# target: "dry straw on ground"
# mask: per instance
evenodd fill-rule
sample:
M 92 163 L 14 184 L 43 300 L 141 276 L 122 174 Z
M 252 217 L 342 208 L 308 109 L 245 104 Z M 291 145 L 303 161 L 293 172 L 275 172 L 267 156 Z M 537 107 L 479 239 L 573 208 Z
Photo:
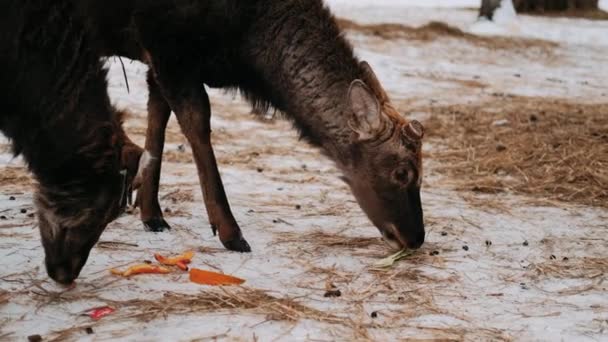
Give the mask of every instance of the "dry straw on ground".
M 304 234 L 290 232 L 285 232 L 280 234 L 276 240 L 277 243 L 292 243 L 290 242 L 302 243 L 306 242 L 319 249 L 333 248 L 337 249 L 344 248 L 354 249 L 359 248 L 367 248 L 371 246 L 386 246 L 379 237 L 366 237 L 348 236 L 341 234 L 335 234 L 324 231 L 319 230 Z
M 486 103 L 437 107 L 419 108 L 414 111 L 426 111 L 432 115 L 426 123 L 429 141 L 434 142 L 441 147 L 427 156 L 438 160 L 439 166 L 433 170 L 447 176 L 444 180 L 457 188 L 485 193 L 498 193 L 506 191 L 534 195 L 537 199 L 552 201 L 557 200 L 604 207 L 608 207 L 608 104 L 590 105 L 575 104 L 554 100 L 511 96 Z
M 0 168 L 0 186 L 4 187 L 8 187 L 15 186 L 15 187 L 32 185 L 33 181 L 26 168 L 20 167 L 16 167 L 4 166 Z
M 94 294 L 83 295 L 71 299 L 65 296 L 59 299 L 63 301 L 78 300 L 99 301 L 118 310 L 111 317 L 113 323 L 134 320 L 144 322 L 149 322 L 159 318 L 166 318 L 170 316 L 207 313 L 211 312 L 216 313 L 229 312 L 236 309 L 241 314 L 245 312 L 264 315 L 267 321 L 283 321 L 296 322 L 304 318 L 347 328 L 361 338 L 368 339 L 367 331 L 365 326 L 346 317 L 341 317 L 300 304 L 297 300 L 289 297 L 278 298 L 265 291 L 244 287 L 234 289 L 222 288 L 211 291 L 202 291 L 197 294 L 185 294 L 166 292 L 158 299 L 136 299 L 124 301 L 117 301 L 101 298 Z M 67 329 L 55 332 L 52 341 L 59 341 L 71 338 L 80 333 L 89 325 L 83 324 Z
M 608 258 L 586 258 L 575 258 L 567 260 L 555 260 L 539 263 L 529 265 L 527 268 L 533 277 L 549 277 L 554 278 L 577 279 L 575 278 L 593 279 L 606 276 L 608 273 Z
M 4 305 L 4 304 L 8 303 L 10 296 L 9 292 L 1 290 L 0 291 L 0 306 Z
M 403 39 L 417 41 L 433 41 L 439 39 L 451 38 L 462 40 L 469 44 L 489 49 L 504 49 L 515 50 L 525 52 L 530 49 L 539 49 L 544 52 L 548 52 L 558 45 L 556 43 L 535 39 L 503 37 L 499 37 L 495 36 L 489 37 L 478 36 L 461 30 L 441 22 L 431 22 L 423 26 L 416 28 L 400 24 L 385 23 L 377 24 L 361 24 L 348 19 L 339 18 L 338 21 L 339 26 L 343 29 L 377 37 L 388 40 L 393 39 Z

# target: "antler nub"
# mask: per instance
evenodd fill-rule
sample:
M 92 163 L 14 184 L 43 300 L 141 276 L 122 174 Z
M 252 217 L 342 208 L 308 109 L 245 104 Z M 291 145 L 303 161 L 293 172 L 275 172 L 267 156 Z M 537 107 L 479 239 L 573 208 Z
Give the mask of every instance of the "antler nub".
M 405 136 L 411 138 L 409 139 L 419 140 L 423 138 L 424 134 L 424 128 L 421 123 L 416 120 L 412 120 L 403 129 L 403 132 Z

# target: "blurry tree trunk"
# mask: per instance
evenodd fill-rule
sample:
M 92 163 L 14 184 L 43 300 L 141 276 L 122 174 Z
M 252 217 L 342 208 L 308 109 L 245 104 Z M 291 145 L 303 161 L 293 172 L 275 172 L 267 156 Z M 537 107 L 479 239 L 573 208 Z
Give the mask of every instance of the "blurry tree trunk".
M 501 0 L 482 0 L 482 2 L 479 17 L 484 17 L 488 19 L 488 20 L 492 20 L 493 18 L 494 13 L 497 8 L 500 7 Z
M 599 0 L 513 0 L 513 5 L 517 13 L 534 12 L 560 12 L 578 10 L 578 11 L 595 10 L 599 10 L 598 6 Z M 502 1 L 509 1 L 507 0 L 481 0 L 481 6 L 479 16 L 492 20 L 496 9 L 500 7 Z
M 574 10 L 589 10 L 598 9 L 598 4 L 599 0 L 514 0 L 514 5 L 518 13 L 519 12 L 550 12 Z

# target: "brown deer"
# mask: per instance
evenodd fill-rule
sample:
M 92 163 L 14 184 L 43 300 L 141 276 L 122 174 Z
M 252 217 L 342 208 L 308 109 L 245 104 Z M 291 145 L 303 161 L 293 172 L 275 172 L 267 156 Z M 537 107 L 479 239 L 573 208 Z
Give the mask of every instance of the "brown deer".
M 425 236 L 420 191 L 422 175 L 421 148 L 423 128 L 419 122 L 406 120 L 395 109 L 368 63 L 357 60 L 330 12 L 320 0 L 199 0 L 162 0 L 142 2 L 119 0 L 88 0 L 80 2 L 82 10 L 96 28 L 98 45 L 105 55 L 120 55 L 143 61 L 150 67 L 148 75 L 149 94 L 146 148 L 154 158 L 150 168 L 143 174 L 143 183 L 138 195 L 142 219 L 147 229 L 157 232 L 170 227 L 163 219 L 158 200 L 158 192 L 165 128 L 172 109 L 192 147 L 210 223 L 226 248 L 243 252 L 251 251 L 231 211 L 218 170 L 211 142 L 210 103 L 203 86 L 238 89 L 262 113 L 271 106 L 283 112 L 292 120 L 302 136 L 335 162 L 363 210 L 389 243 L 396 247 L 420 248 Z
M 70 284 L 78 276 L 88 257 L 89 253 L 108 223 L 116 217 L 125 206 L 127 192 L 136 173 L 142 149 L 131 143 L 122 130 L 120 119 L 111 105 L 107 94 L 106 73 L 99 61 L 100 55 L 92 47 L 83 22 L 78 19 L 70 1 L 52 0 L 5 0 L 0 3 L 0 99 L 4 109 L 0 114 L 0 131 L 12 141 L 14 154 L 21 154 L 38 182 L 34 196 L 39 228 L 45 253 L 46 270 L 51 278 L 62 284 Z

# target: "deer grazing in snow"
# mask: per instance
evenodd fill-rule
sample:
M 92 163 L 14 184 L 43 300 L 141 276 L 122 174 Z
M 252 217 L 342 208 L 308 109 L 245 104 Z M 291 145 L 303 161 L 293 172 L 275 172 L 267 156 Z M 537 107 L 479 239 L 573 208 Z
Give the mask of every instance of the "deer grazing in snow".
M 99 54 L 92 47 L 83 22 L 76 17 L 71 1 L 55 0 L 5 0 L 0 3 L 0 100 L 3 106 L 0 116 L 0 131 L 11 140 L 15 155 L 21 154 L 38 182 L 34 196 L 39 228 L 45 253 L 45 262 L 48 275 L 59 283 L 70 284 L 78 276 L 88 257 L 89 253 L 108 223 L 116 217 L 124 207 L 127 191 L 136 175 L 142 150 L 131 142 L 123 132 L 120 120 L 110 103 L 107 93 L 106 73 L 99 61 Z
M 81 10 L 96 29 L 96 40 L 104 56 L 119 55 L 145 62 L 149 67 L 148 127 L 145 148 L 155 158 L 144 174 L 138 197 L 142 219 L 148 230 L 159 231 L 169 228 L 162 215 L 158 201 L 158 191 L 165 130 L 172 109 L 192 148 L 210 224 L 227 249 L 244 252 L 251 251 L 231 211 L 218 170 L 211 142 L 210 103 L 203 86 L 238 89 L 258 109 L 277 108 L 293 121 L 303 137 L 335 162 L 363 210 L 388 242 L 396 248 L 422 246 L 425 235 L 420 195 L 422 174 L 421 147 L 423 128 L 419 122 L 406 120 L 395 109 L 368 63 L 357 60 L 333 17 L 321 0 L 158 0 L 154 1 L 86 0 L 80 2 Z

